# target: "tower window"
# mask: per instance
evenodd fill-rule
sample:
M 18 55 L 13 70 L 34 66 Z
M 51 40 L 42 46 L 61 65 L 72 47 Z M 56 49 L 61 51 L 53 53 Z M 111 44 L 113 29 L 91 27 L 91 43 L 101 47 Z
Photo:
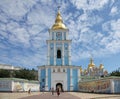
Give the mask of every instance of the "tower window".
M 61 51 L 59 50 L 57 50 L 57 58 L 61 58 Z

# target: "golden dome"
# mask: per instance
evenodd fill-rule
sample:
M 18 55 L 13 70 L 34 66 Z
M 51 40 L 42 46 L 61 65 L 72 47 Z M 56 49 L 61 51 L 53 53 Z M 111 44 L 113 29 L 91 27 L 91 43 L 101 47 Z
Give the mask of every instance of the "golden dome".
M 90 62 L 88 66 L 88 68 L 91 68 L 95 67 L 95 63 L 94 65 L 93 60 L 91 57 Z
M 103 64 L 100 64 L 99 69 L 103 69 L 104 68 Z
M 87 74 L 87 70 L 85 68 L 84 73 L 85 74 Z
M 80 73 L 84 72 L 83 71 L 81 65 L 80 68 Z
M 67 29 L 67 28 L 63 23 L 63 21 L 59 10 L 56 17 L 55 23 L 52 27 L 53 30 L 62 29 Z

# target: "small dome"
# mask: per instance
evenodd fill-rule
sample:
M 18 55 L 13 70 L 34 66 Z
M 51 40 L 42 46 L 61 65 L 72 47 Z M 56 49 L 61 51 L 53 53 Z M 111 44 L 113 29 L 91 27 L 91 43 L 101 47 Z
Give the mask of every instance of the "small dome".
M 80 73 L 84 72 L 83 71 L 81 65 L 80 68 Z
M 52 27 L 53 30 L 62 29 L 67 29 L 67 28 L 63 23 L 63 21 L 59 10 L 56 17 L 55 23 Z
M 93 60 L 91 57 L 90 62 L 88 65 L 88 68 L 92 68 L 95 67 L 95 63 L 94 65 Z
M 85 74 L 87 74 L 87 70 L 85 68 L 84 73 Z
M 104 69 L 104 68 L 103 64 L 100 64 L 99 69 Z

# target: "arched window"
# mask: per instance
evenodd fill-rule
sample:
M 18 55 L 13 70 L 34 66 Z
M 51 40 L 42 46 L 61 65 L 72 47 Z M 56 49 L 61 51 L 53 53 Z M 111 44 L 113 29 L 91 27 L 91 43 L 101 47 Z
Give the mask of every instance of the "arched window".
M 57 50 L 57 58 L 61 58 L 61 51 L 59 50 Z

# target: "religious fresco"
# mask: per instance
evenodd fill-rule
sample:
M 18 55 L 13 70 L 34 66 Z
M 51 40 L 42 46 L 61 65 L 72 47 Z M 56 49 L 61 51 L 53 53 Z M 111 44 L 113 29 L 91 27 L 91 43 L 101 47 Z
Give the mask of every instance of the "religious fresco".
M 110 89 L 111 84 L 110 86 L 110 80 L 97 80 L 99 81 L 94 81 L 86 82 L 82 83 L 84 82 L 81 83 L 80 81 L 79 86 L 80 91 L 94 92 L 103 92 L 111 90 Z
M 24 84 L 23 86 L 24 83 L 18 82 L 14 82 L 14 91 L 23 91 L 24 90 L 23 88 Z
M 31 89 L 31 91 L 39 91 L 40 86 L 39 83 L 39 82 L 34 81 L 36 82 L 31 82 L 27 80 L 16 79 L 12 80 L 8 78 L 7 80 L 4 80 L 4 77 L 3 80 L 1 78 L 0 83 L 0 91 L 5 91 L 9 92 L 7 91 L 14 92 L 25 91 L 29 91 L 27 90 Z

